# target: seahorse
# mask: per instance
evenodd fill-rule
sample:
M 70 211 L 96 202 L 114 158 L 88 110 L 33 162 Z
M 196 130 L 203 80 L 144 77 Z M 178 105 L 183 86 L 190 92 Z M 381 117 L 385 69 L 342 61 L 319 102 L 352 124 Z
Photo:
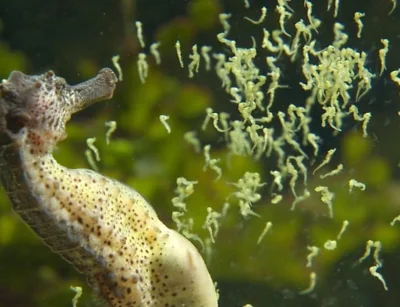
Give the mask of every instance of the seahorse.
M 87 275 L 89 283 L 103 300 L 111 307 L 178 307 L 182 306 L 213 307 L 219 305 L 214 285 L 205 263 L 194 245 L 174 230 L 170 229 L 160 221 L 153 207 L 135 190 L 119 182 L 88 169 L 70 169 L 57 163 L 52 154 L 58 142 L 66 138 L 65 128 L 72 115 L 98 101 L 112 98 L 117 80 L 111 69 L 103 68 L 94 78 L 72 87 L 51 71 L 40 75 L 27 75 L 15 70 L 0 85 L 0 181 L 9 197 L 14 210 L 51 249 L 73 265 L 78 271 Z

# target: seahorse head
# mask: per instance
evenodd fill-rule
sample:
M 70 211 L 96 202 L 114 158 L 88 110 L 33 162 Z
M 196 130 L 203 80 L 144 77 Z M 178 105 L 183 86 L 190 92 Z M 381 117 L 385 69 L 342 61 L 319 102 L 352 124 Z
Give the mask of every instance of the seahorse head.
M 87 81 L 77 85 L 71 86 L 62 78 L 55 75 L 52 71 L 39 75 L 30 76 L 18 71 L 13 71 L 7 80 L 3 80 L 0 86 L 0 132 L 3 136 L 1 142 L 4 143 L 4 134 L 11 140 L 23 130 L 28 130 L 36 136 L 50 140 L 53 144 L 65 138 L 65 126 L 72 114 L 87 107 L 97 101 L 111 98 L 117 81 L 115 74 L 110 69 L 106 68 L 100 71 L 97 76 Z

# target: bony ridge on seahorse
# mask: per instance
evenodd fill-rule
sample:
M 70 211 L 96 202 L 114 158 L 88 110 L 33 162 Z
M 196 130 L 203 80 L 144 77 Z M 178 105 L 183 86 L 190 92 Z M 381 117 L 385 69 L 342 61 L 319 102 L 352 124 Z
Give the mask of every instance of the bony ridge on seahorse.
M 110 69 L 105 68 L 100 71 L 96 77 L 78 85 L 71 86 L 51 71 L 41 75 L 29 76 L 17 71 L 12 72 L 9 77 L 0 84 L 0 180 L 12 203 L 14 211 L 34 230 L 51 249 L 73 264 L 77 270 L 87 275 L 89 282 L 101 297 L 112 307 L 132 307 L 136 306 L 169 307 L 217 307 L 217 297 L 212 280 L 204 262 L 196 248 L 184 237 L 164 225 L 158 218 L 154 210 L 139 193 L 123 184 L 88 169 L 69 169 L 58 164 L 51 153 L 58 142 L 66 138 L 65 126 L 72 114 L 83 109 L 97 101 L 111 98 L 118 80 Z

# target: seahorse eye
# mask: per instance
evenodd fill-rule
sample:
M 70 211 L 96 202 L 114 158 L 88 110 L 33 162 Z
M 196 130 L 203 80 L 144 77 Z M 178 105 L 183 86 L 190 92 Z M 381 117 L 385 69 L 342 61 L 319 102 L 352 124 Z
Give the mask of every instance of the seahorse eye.
M 15 133 L 19 132 L 22 128 L 26 126 L 31 119 L 31 118 L 28 113 L 21 110 L 14 110 L 6 115 L 6 117 L 7 129 L 13 133 Z
M 5 100 L 12 102 L 16 102 L 15 101 L 17 97 L 17 93 L 14 90 L 6 88 L 3 87 L 5 86 L 0 85 L 0 97 L 4 99 Z

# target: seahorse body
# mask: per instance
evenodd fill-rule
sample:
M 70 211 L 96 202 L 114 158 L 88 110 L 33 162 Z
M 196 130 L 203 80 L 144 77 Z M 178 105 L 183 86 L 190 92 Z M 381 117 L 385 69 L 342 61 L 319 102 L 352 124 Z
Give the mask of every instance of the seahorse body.
M 57 77 L 51 72 L 36 76 L 27 76 L 20 72 L 14 72 L 0 84 L 0 179 L 13 205 L 14 209 L 51 249 L 73 264 L 80 271 L 87 275 L 90 283 L 110 306 L 127 307 L 141 306 L 170 307 L 175 306 L 212 307 L 217 306 L 217 296 L 210 276 L 202 258 L 194 246 L 178 233 L 166 227 L 158 218 L 154 210 L 138 192 L 116 181 L 86 169 L 69 169 L 58 164 L 52 155 L 56 143 L 66 137 L 65 126 L 71 115 L 96 101 L 111 98 L 117 81 L 111 69 L 102 69 L 96 77 L 79 85 L 69 86 L 64 79 Z

